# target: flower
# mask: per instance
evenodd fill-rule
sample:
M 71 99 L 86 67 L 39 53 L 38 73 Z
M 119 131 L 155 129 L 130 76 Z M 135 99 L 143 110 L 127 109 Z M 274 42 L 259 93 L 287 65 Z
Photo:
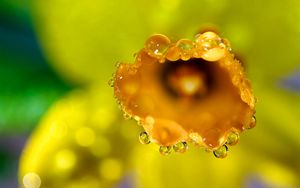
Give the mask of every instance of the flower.
M 203 146 L 209 150 L 213 150 L 217 157 L 225 157 L 227 149 L 226 143 L 233 146 L 238 141 L 239 135 L 242 131 L 255 125 L 255 99 L 252 92 L 250 81 L 246 78 L 244 70 L 240 62 L 234 58 L 228 41 L 220 37 L 215 33 L 209 31 L 196 36 L 196 41 L 185 39 L 181 39 L 173 44 L 167 36 L 159 34 L 154 35 L 148 38 L 145 45 L 136 56 L 135 64 L 119 64 L 114 79 L 113 77 L 114 94 L 126 116 L 134 118 L 145 130 L 152 142 L 156 143 L 162 147 L 159 151 L 167 151 L 168 154 L 171 146 L 175 147 L 182 143 L 191 142 L 199 146 Z

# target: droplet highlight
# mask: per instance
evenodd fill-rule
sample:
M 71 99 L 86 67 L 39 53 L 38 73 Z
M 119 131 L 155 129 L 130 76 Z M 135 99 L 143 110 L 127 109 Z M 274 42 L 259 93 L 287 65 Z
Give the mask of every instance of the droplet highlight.
M 219 148 L 213 151 L 214 156 L 218 158 L 225 158 L 227 156 L 228 152 L 228 147 L 225 145 L 224 145 Z
M 143 133 L 140 133 L 139 137 L 139 141 L 143 144 L 150 144 L 151 140 L 150 142 L 150 138 L 149 135 L 145 132 L 141 132 Z
M 224 44 L 222 40 L 216 33 L 212 32 L 206 32 L 202 34 L 197 36 L 196 41 L 196 45 L 195 45 L 197 50 L 195 51 L 199 51 L 198 54 L 202 54 L 201 57 L 202 58 L 205 60 L 210 61 L 216 61 L 223 57 L 225 54 L 226 45 Z
M 244 127 L 247 129 L 251 129 L 255 127 L 256 125 L 256 117 L 254 116 L 252 116 L 250 123 L 246 126 Z
M 187 151 L 188 147 L 188 146 L 187 142 L 180 142 L 178 143 L 173 146 L 173 150 L 177 153 L 183 153 Z
M 194 43 L 190 40 L 186 39 L 183 39 L 179 40 L 176 44 L 176 45 L 178 48 L 180 52 L 180 56 L 182 60 L 186 61 L 190 59 L 192 57 L 193 53 Z
M 232 146 L 233 145 L 237 144 L 239 140 L 239 134 L 236 132 L 234 131 L 230 133 L 229 134 L 227 138 L 227 143 L 226 141 L 227 144 Z
M 165 156 L 170 154 L 171 152 L 172 147 L 170 146 L 160 146 L 159 150 L 160 154 L 164 155 Z
M 164 35 L 158 34 L 157 34 L 148 38 L 148 39 L 145 44 L 145 49 L 150 56 L 161 59 L 167 51 L 171 42 L 169 38 Z
M 200 35 L 196 38 L 196 46 L 204 50 L 210 50 L 214 48 L 219 47 L 222 41 L 221 39 L 216 33 L 212 32 L 206 32 Z

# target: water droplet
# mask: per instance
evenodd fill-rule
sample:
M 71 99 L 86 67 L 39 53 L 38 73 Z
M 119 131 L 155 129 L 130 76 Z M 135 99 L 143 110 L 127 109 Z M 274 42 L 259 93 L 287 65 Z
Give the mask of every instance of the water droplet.
M 131 115 L 125 112 L 124 111 L 123 117 L 127 120 L 131 119 L 133 117 Z
M 226 45 L 223 42 L 223 41 L 216 33 L 212 32 L 205 32 L 197 37 L 196 40 L 195 45 L 197 50 L 196 50 L 198 54 L 201 54 L 201 58 L 202 58 L 207 61 L 216 61 L 223 57 L 225 54 L 226 49 Z
M 228 147 L 225 145 L 224 145 L 219 148 L 213 151 L 214 156 L 218 158 L 225 158 L 227 156 L 228 152 Z
M 182 39 L 178 41 L 176 45 L 178 47 L 182 50 L 187 51 L 188 51 L 192 50 L 194 45 L 192 41 L 188 39 Z
M 227 138 L 227 143 L 226 141 L 227 144 L 232 146 L 233 145 L 237 144 L 239 140 L 239 134 L 235 131 L 234 131 L 230 133 L 229 134 Z
M 138 116 L 136 115 L 132 117 L 134 118 L 133 119 L 137 121 L 138 122 L 142 119 Z
M 180 142 L 176 144 L 173 146 L 174 151 L 178 153 L 183 153 L 187 151 L 188 147 L 188 146 L 187 142 Z
M 173 147 L 169 146 L 160 146 L 159 151 L 161 154 L 165 156 L 170 154 L 171 152 L 171 148 Z
M 180 50 L 177 46 L 173 46 L 169 48 L 167 53 L 166 54 L 166 58 L 170 61 L 176 61 L 180 59 Z
M 249 124 L 247 124 L 249 125 L 244 128 L 248 129 L 251 129 L 255 127 L 256 125 L 256 117 L 253 115 Z
M 119 100 L 118 99 L 115 95 L 115 97 L 116 101 L 119 109 L 122 110 L 123 110 L 123 106 L 121 101 Z
M 222 58 L 223 56 L 224 58 L 225 53 L 225 49 L 221 48 L 214 48 L 212 49 L 207 51 L 203 53 L 201 57 L 205 60 L 208 61 L 216 61 Z
M 114 87 L 115 80 L 113 79 L 115 78 L 111 78 L 108 82 L 108 84 L 110 87 Z
M 145 132 L 142 132 L 141 134 L 140 132 L 139 139 L 142 144 L 149 144 L 151 142 L 150 139 L 149 135 Z
M 176 45 L 179 49 L 180 51 L 181 59 L 185 61 L 189 60 L 193 54 L 194 43 L 190 40 L 186 39 L 183 39 L 179 40 L 176 44 Z
M 226 48 L 230 53 L 232 50 L 230 43 L 228 39 L 222 39 L 221 44 L 221 46 L 222 44 L 224 48 Z
M 167 51 L 171 42 L 169 38 L 165 36 L 160 34 L 156 34 L 148 38 L 145 44 L 145 49 L 150 56 L 161 59 Z
M 136 119 L 137 123 L 139 126 L 143 126 L 144 124 L 144 120 L 140 119 L 142 118 L 137 118 L 139 119 Z
M 196 47 L 201 49 L 204 50 L 211 50 L 211 49 L 219 47 L 219 46 L 222 42 L 222 40 L 216 33 L 212 32 L 206 32 L 200 35 L 196 38 Z
M 115 65 L 116 68 L 119 68 L 121 64 L 120 62 L 117 62 Z

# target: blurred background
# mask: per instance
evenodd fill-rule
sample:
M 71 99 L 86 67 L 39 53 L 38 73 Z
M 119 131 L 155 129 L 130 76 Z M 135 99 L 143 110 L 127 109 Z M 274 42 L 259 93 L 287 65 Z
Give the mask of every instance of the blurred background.
M 88 0 L 82 1 L 72 0 L 53 0 L 49 1 L 27 0 L 0 0 L 0 188 L 24 187 L 23 183 L 30 188 L 42 187 L 53 188 L 67 187 L 74 188 L 87 187 L 158 188 L 189 187 L 300 188 L 300 115 L 300 1 L 294 0 L 279 1 L 269 0 L 262 1 L 256 0 L 239 1 L 235 0 L 122 0 Z M 202 149 L 192 147 L 183 155 L 174 154 L 164 157 L 160 155 L 155 145 L 145 146 L 138 143 L 138 135 L 141 129 L 133 120 L 125 121 L 113 97 L 112 89 L 106 84 L 115 69 L 115 62 L 122 61 L 130 63 L 134 60 L 133 55 L 142 47 L 146 38 L 153 33 L 164 33 L 174 40 L 182 38 L 193 38 L 198 31 L 207 27 L 217 28 L 222 36 L 231 42 L 233 50 L 243 61 L 257 98 L 257 127 L 242 134 L 238 145 L 230 149 L 228 157 L 222 160 L 216 158 Z

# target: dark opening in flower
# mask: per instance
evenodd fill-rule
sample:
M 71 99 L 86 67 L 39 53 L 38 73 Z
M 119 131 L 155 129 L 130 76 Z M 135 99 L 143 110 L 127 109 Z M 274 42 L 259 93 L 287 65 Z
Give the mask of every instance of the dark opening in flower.
M 205 61 L 201 59 L 191 59 L 187 61 L 189 62 L 185 62 L 181 60 L 178 60 L 174 62 L 166 61 L 163 65 L 161 75 L 162 80 L 161 81 L 167 91 L 172 95 L 176 97 L 192 98 L 196 99 L 207 94 L 208 91 L 210 91 L 214 84 L 212 72 L 211 67 L 206 63 L 200 61 Z
M 138 53 L 134 64 L 120 64 L 116 73 L 114 80 L 114 88 L 115 96 L 119 102 L 124 112 L 139 122 L 144 128 L 151 142 L 154 142 L 162 146 L 172 146 L 181 143 L 192 142 L 197 145 L 203 146 L 211 150 L 216 150 L 222 147 L 226 142 L 230 145 L 237 143 L 237 139 L 233 140 L 233 138 L 239 138 L 239 133 L 255 124 L 253 120 L 255 102 L 250 84 L 246 78 L 242 65 L 234 58 L 227 40 L 221 38 L 213 32 L 207 32 L 197 36 L 195 42 L 184 38 L 173 44 L 165 35 L 156 35 L 152 36 L 147 40 L 144 48 Z

